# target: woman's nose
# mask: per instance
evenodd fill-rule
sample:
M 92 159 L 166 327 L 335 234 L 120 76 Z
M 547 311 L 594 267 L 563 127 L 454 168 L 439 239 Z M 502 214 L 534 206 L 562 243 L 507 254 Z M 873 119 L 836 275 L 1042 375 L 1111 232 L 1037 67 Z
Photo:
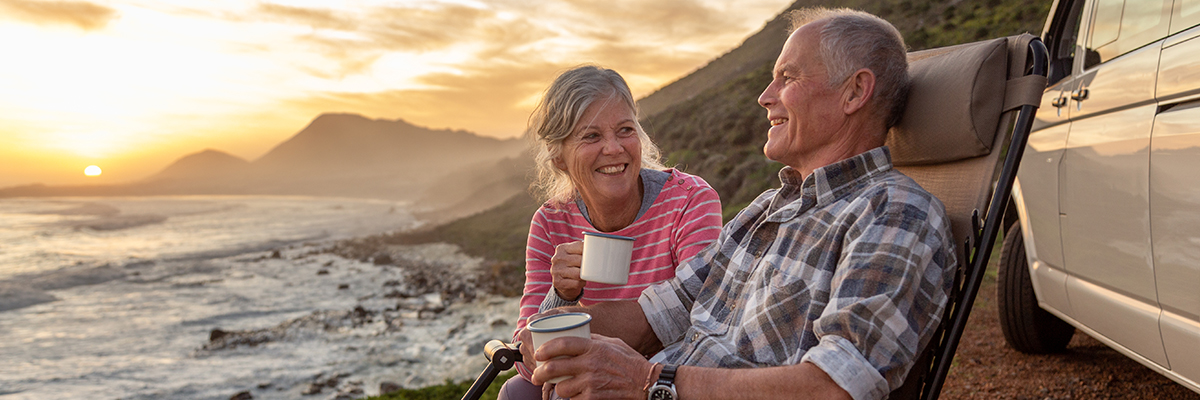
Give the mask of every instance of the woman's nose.
M 621 145 L 620 139 L 615 135 L 605 135 L 604 142 L 603 150 L 604 154 L 617 154 L 625 150 Z

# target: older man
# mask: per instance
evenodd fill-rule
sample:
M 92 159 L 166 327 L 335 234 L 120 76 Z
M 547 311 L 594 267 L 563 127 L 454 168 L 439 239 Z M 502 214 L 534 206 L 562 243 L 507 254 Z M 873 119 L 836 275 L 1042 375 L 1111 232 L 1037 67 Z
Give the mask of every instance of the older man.
M 771 122 L 764 155 L 787 166 L 779 172 L 782 188 L 765 192 L 723 228 L 718 242 L 678 267 L 676 278 L 646 289 L 637 302 L 606 303 L 578 310 L 593 314 L 592 339 L 566 338 L 550 341 L 536 351 L 522 348 L 526 359 L 538 361 L 532 380 L 539 384 L 557 376 L 573 376 L 555 386 L 556 395 L 578 399 L 607 398 L 641 399 L 836 398 L 879 399 L 901 385 L 919 350 L 929 342 L 947 298 L 955 261 L 949 225 L 942 203 L 892 167 L 884 136 L 902 111 L 908 83 L 905 47 L 897 30 L 884 20 L 858 11 L 813 9 L 793 14 L 794 28 L 774 66 L 774 79 L 759 98 Z M 571 251 L 559 249 L 556 258 L 578 257 Z M 648 362 L 643 356 L 659 352 Z

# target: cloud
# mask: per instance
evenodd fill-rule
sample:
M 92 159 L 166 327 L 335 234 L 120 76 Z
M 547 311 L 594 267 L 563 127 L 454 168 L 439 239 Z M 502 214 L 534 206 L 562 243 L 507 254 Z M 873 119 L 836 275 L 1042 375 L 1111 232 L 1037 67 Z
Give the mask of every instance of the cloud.
M 545 62 L 532 62 L 520 63 L 496 62 L 467 69 L 461 74 L 439 73 L 422 76 L 421 81 L 429 88 L 404 90 L 390 90 L 371 93 L 345 93 L 329 92 L 289 101 L 283 106 L 287 108 L 300 109 L 312 115 L 324 112 L 346 111 L 362 113 L 373 118 L 399 118 L 424 127 L 463 129 L 485 135 L 501 137 L 514 137 L 523 132 L 531 107 L 526 100 L 541 93 L 557 75 L 568 67 Z
M 495 11 L 454 4 L 438 4 L 432 7 L 379 7 L 369 8 L 356 13 L 264 3 L 259 5 L 247 19 L 298 24 L 310 27 L 318 31 L 308 35 L 297 36 L 297 40 L 313 42 L 322 46 L 352 48 L 350 49 L 420 52 L 438 50 L 460 42 L 475 40 L 474 31 L 483 21 L 495 18 Z
M 259 5 L 250 15 L 239 17 L 243 21 L 265 21 L 306 26 L 313 30 L 292 36 L 296 43 L 309 48 L 337 65 L 334 70 L 313 66 L 303 68 L 310 74 L 322 78 L 340 78 L 369 70 L 373 63 L 388 52 L 423 53 L 446 50 L 459 45 L 469 47 L 471 52 L 480 51 L 485 57 L 502 56 L 525 45 L 554 35 L 549 32 L 525 21 L 500 18 L 495 10 L 477 8 L 456 4 L 436 4 L 425 7 L 375 7 L 351 12 L 289 6 L 265 3 Z
M 691 0 L 628 1 L 600 2 L 589 0 L 566 0 L 575 11 L 575 18 L 596 21 L 617 21 L 622 28 L 615 29 L 606 24 L 591 23 L 584 26 L 605 27 L 591 29 L 586 35 L 602 40 L 615 40 L 633 37 L 650 38 L 657 40 L 672 39 L 680 41 L 690 41 L 725 33 L 731 29 L 740 30 L 736 25 L 730 26 L 732 21 L 722 11 Z
M 297 23 L 310 26 L 314 28 L 346 30 L 351 30 L 354 26 L 353 21 L 331 10 L 327 10 L 289 6 L 267 3 L 263 3 L 258 6 L 256 11 L 263 19 Z
M 40 25 L 71 25 L 87 31 L 100 30 L 119 15 L 116 10 L 102 5 L 81 1 L 42 1 L 20 0 L 0 0 L 0 16 L 5 16 L 11 19 L 28 22 Z

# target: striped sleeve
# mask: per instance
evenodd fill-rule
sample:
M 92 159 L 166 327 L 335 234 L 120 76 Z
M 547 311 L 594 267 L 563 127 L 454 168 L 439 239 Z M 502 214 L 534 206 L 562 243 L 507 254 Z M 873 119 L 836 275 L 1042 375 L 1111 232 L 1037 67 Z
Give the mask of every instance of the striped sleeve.
M 721 203 L 717 193 L 707 182 L 696 176 L 686 175 L 681 178 L 689 181 L 684 186 L 690 188 L 688 197 L 678 220 L 675 224 L 675 229 L 672 235 L 674 258 L 674 264 L 680 264 L 685 260 L 695 255 L 709 245 L 715 242 L 719 235 L 721 227 Z
M 526 325 L 530 316 L 538 312 L 539 308 L 551 286 L 552 280 L 550 273 L 550 260 L 554 252 L 554 247 L 549 237 L 547 214 L 547 206 L 543 205 L 534 215 L 531 221 L 527 243 L 525 265 L 525 283 L 522 297 L 520 301 L 519 317 L 513 336 L 515 342 L 519 333 Z M 518 372 L 528 380 L 532 374 L 521 364 L 517 364 Z

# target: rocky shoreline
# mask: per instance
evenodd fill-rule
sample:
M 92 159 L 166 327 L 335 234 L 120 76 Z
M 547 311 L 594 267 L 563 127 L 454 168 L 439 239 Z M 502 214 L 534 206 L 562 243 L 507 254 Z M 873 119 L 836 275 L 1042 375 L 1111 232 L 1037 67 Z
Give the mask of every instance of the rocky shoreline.
M 203 358 L 248 352 L 264 347 L 307 346 L 315 342 L 339 344 L 344 338 L 353 337 L 370 344 L 350 346 L 347 351 L 362 353 L 362 365 L 332 368 L 300 381 L 261 382 L 252 388 L 235 392 L 230 398 L 241 399 L 287 397 L 350 399 L 472 377 L 486 365 L 481 348 L 490 339 L 508 339 L 517 310 L 512 279 L 499 279 L 498 275 L 510 272 L 511 266 L 466 255 L 455 245 L 443 243 L 396 244 L 393 236 L 385 234 L 327 243 L 308 243 L 237 257 L 233 260 L 244 263 L 290 263 L 300 272 L 307 269 L 317 276 L 326 277 L 341 290 L 354 290 L 359 302 L 353 309 L 320 310 L 270 326 L 247 329 L 228 329 L 213 327 L 206 342 L 198 344 L 191 357 Z M 389 274 L 355 282 L 344 277 L 370 275 L 371 269 Z M 421 342 L 424 338 L 441 345 L 436 347 Z M 516 283 L 515 292 L 520 293 L 520 283 Z

